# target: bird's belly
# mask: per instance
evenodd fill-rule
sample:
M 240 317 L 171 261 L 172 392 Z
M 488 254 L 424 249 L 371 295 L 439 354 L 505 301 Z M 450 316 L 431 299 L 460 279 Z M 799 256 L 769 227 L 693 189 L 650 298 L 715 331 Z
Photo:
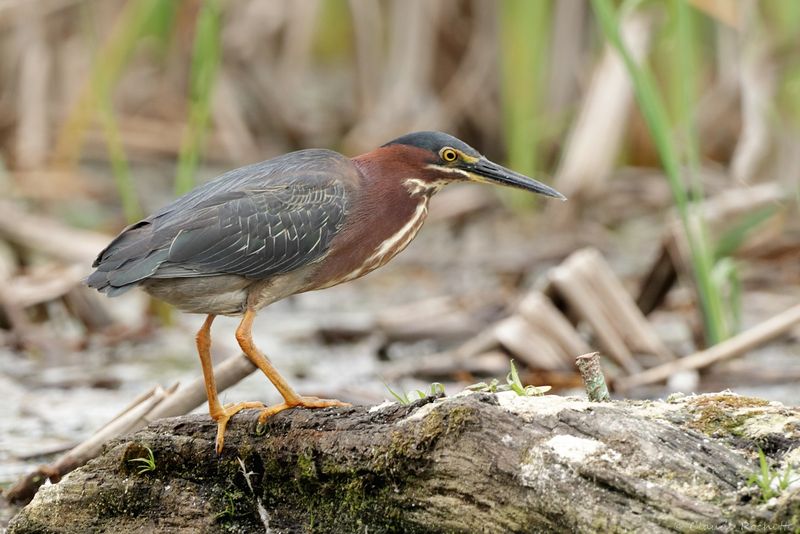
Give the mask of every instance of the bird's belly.
M 151 295 L 172 305 L 186 312 L 221 315 L 238 315 L 243 313 L 247 305 L 248 289 L 254 282 L 238 275 L 222 275 L 187 278 L 177 278 L 149 279 L 142 284 L 143 289 Z
M 143 289 L 158 299 L 163 300 L 186 312 L 208 314 L 234 316 L 242 315 L 248 307 L 258 310 L 272 303 L 294 294 L 308 290 L 308 276 L 315 266 L 306 266 L 289 272 L 258 280 L 246 278 L 238 275 L 225 275 L 178 278 L 148 279 L 142 285 Z

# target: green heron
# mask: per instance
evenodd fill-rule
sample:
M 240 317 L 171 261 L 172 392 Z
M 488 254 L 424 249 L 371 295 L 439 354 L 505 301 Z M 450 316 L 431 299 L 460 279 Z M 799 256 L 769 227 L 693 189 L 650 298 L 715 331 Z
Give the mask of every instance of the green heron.
M 351 159 L 330 150 L 314 149 L 302 150 L 230 171 L 181 197 L 149 217 L 124 229 L 97 257 L 87 284 L 112 297 L 137 286 L 186 312 L 208 315 L 195 338 L 205 381 L 210 415 L 218 424 L 216 447 L 221 452 L 227 420 L 242 409 L 261 408 L 259 423 L 285 409 L 299 406 L 313 408 L 347 405 L 341 401 L 299 396 L 254 343 L 251 334 L 253 320 L 258 310 L 289 295 L 330 287 L 362 276 L 385 264 L 412 241 L 426 218 L 430 197 L 448 183 L 470 181 L 510 186 L 564 200 L 563 195 L 548 186 L 489 161 L 466 143 L 442 132 L 418 132 L 402 136 L 370 152 Z M 210 329 L 216 315 L 243 316 L 235 334 L 243 353 L 264 373 L 283 397 L 283 403 L 268 407 L 259 402 L 241 402 L 223 406 L 218 398 L 210 355 Z

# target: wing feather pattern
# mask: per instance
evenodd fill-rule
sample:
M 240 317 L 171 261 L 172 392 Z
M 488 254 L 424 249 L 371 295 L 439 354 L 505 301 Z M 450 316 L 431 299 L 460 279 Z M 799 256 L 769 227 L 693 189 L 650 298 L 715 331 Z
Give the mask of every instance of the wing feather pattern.
M 323 258 L 332 239 L 341 228 L 349 209 L 349 190 L 359 175 L 348 159 L 334 152 L 323 150 L 305 150 L 230 172 L 182 197 L 148 218 L 125 229 L 98 257 L 94 264 L 97 270 L 86 280 L 89 286 L 110 294 L 118 294 L 149 278 L 174 278 L 234 274 L 258 280 L 289 272 Z

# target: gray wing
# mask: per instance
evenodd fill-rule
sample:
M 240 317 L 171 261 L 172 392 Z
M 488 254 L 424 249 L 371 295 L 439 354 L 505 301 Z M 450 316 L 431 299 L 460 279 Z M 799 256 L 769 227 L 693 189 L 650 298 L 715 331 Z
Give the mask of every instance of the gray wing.
M 331 151 L 304 151 L 233 171 L 177 200 L 152 216 L 124 230 L 98 257 L 94 264 L 96 270 L 87 280 L 88 285 L 112 296 L 123 292 L 148 278 L 174 278 L 234 274 L 257 280 L 288 272 L 319 260 L 325 255 L 332 239 L 341 228 L 349 207 L 349 186 L 358 174 L 348 159 Z

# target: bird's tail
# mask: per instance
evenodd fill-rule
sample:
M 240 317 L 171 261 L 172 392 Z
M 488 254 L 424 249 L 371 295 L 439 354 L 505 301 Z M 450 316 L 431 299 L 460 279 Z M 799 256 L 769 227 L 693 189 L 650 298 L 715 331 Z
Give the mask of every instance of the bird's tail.
M 152 250 L 150 246 L 152 233 L 152 228 L 149 222 L 143 221 L 124 229 L 98 256 L 93 265 L 97 269 L 84 281 L 88 286 L 106 294 L 111 297 L 124 293 L 152 275 L 166 259 L 168 255 L 168 249 L 158 249 Z

